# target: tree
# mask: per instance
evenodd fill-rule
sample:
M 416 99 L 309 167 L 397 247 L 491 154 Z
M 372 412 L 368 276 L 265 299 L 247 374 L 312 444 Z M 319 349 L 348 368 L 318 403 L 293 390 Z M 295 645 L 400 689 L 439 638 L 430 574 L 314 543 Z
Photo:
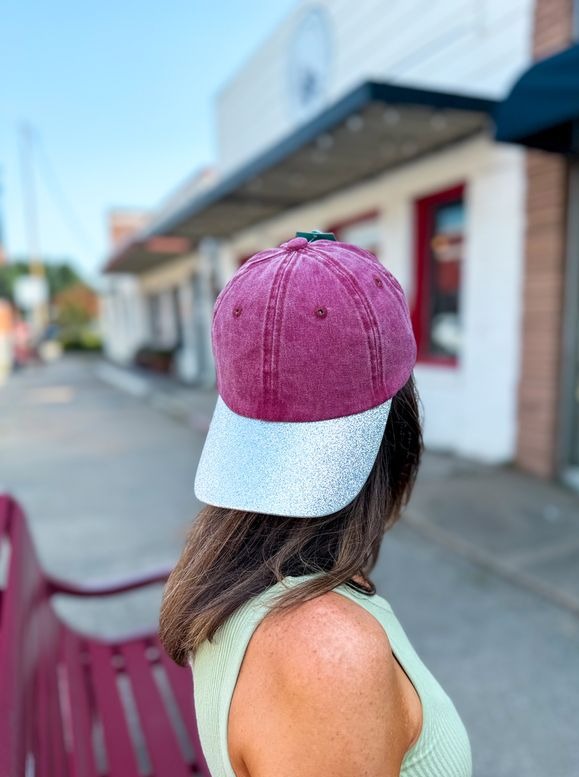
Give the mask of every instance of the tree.
M 69 261 L 65 260 L 45 262 L 43 266 L 48 286 L 50 299 L 53 300 L 59 293 L 76 284 L 82 283 L 82 279 Z M 14 282 L 19 277 L 30 273 L 29 263 L 22 259 L 17 259 L 6 264 L 0 265 L 0 299 L 6 299 L 14 303 Z
M 88 325 L 98 317 L 98 297 L 89 286 L 81 282 L 66 287 L 53 297 L 53 302 L 57 323 L 61 325 L 63 329 L 77 329 Z

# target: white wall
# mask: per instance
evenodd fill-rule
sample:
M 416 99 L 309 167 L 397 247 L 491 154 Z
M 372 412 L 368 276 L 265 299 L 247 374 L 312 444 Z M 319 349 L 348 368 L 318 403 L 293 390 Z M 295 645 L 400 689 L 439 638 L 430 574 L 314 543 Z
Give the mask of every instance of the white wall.
M 175 310 L 171 295 L 174 288 L 178 288 L 183 312 L 187 316 L 191 314 L 187 301 L 186 292 L 181 289 L 186 288 L 197 265 L 197 258 L 193 255 L 165 261 L 159 266 L 139 276 L 127 275 L 106 275 L 104 279 L 104 288 L 102 296 L 101 316 L 105 353 L 112 360 L 121 364 L 131 363 L 138 348 L 145 344 L 150 344 L 153 338 L 148 297 L 153 294 L 160 295 L 160 314 L 161 340 L 157 345 L 173 346 L 176 334 Z M 183 369 L 188 376 L 188 364 Z M 187 321 L 183 329 L 187 330 Z
M 144 297 L 153 294 L 160 295 L 162 323 L 165 339 L 164 345 L 174 345 L 176 333 L 175 310 L 173 294 L 176 289 L 182 326 L 182 343 L 175 360 L 176 375 L 185 382 L 192 383 L 213 384 L 214 379 L 209 328 L 212 307 L 211 292 L 208 275 L 208 260 L 205 253 L 211 247 L 202 242 L 197 251 L 186 256 L 170 259 L 141 275 L 139 280 L 141 292 Z M 223 252 L 227 256 L 227 247 Z
M 461 293 L 464 331 L 463 356 L 457 368 L 419 364 L 415 372 L 425 411 L 425 441 L 430 447 L 493 462 L 509 461 L 514 454 L 516 427 L 516 389 L 519 366 L 519 338 L 524 222 L 524 154 L 517 148 L 495 146 L 489 139 L 479 137 L 385 175 L 375 181 L 352 188 L 317 203 L 294 210 L 242 233 L 228 248 L 228 255 L 240 257 L 288 239 L 297 230 L 322 227 L 379 209 L 376 232 L 381 238 L 379 257 L 400 281 L 411 302 L 414 293 L 413 204 L 416 198 L 461 182 L 466 182 L 467 202 L 466 251 Z M 236 263 L 230 260 L 229 273 L 234 273 Z
M 138 279 L 129 275 L 107 275 L 103 283 L 104 287 L 101 296 L 101 324 L 105 354 L 112 360 L 122 364 L 130 363 L 137 349 L 147 341 L 149 336 L 149 328 L 148 317 L 144 298 L 139 285 Z
M 156 267 L 149 270 L 138 277 L 141 290 L 145 294 L 165 291 L 180 285 L 186 279 L 195 271 L 198 265 L 198 259 L 195 253 L 177 258 L 168 258 Z
M 301 0 L 290 15 L 257 50 L 219 94 L 217 104 L 219 164 L 222 174 L 258 154 L 363 81 L 371 79 L 497 98 L 504 95 L 511 83 L 530 61 L 530 52 L 533 0 L 359 0 Z M 318 74 L 319 95 L 306 102 L 296 101 L 295 76 L 304 66 Z M 304 31 L 309 22 L 315 32 Z

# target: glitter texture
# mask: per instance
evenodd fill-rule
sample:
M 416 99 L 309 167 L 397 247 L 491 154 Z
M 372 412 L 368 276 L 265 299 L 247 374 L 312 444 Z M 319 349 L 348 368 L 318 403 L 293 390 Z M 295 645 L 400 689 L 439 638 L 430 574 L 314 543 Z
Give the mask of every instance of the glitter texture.
M 350 503 L 361 490 L 371 470 L 380 446 L 391 404 L 391 399 L 366 411 L 338 418 L 304 422 L 277 422 L 254 419 L 234 413 L 219 395 L 195 477 L 195 494 L 200 501 L 216 506 L 276 515 L 300 517 L 317 517 L 333 513 Z

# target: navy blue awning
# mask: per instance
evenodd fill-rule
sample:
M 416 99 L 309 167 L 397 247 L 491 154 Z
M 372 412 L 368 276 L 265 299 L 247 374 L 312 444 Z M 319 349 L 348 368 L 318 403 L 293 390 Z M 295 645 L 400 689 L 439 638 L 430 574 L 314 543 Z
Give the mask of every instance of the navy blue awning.
M 537 62 L 521 76 L 503 102 L 499 104 L 495 115 L 497 140 L 566 154 L 579 153 L 579 45 L 575 45 L 558 54 Z

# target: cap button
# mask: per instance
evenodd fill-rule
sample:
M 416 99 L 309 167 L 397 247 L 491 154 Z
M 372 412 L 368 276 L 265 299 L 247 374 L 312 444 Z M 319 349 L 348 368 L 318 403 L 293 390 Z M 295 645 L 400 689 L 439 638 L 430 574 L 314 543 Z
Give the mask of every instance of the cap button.
M 282 244 L 281 247 L 287 250 L 293 251 L 301 249 L 308 245 L 308 240 L 304 237 L 295 237 L 290 240 Z

